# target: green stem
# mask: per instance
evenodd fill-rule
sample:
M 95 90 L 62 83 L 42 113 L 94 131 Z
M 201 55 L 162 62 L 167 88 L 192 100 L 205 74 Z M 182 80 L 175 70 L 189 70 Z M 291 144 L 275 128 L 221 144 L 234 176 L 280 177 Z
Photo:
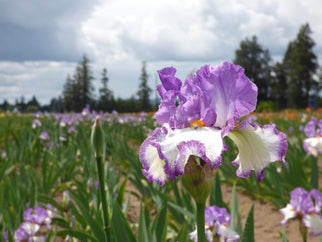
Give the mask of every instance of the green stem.
M 106 196 L 105 186 L 104 179 L 104 168 L 103 161 L 102 157 L 96 157 L 97 171 L 98 171 L 99 185 L 100 195 L 102 204 L 103 214 L 104 228 L 106 239 L 107 242 L 110 242 L 111 240 L 109 223 L 109 219 L 107 203 Z
M 196 203 L 197 211 L 196 217 L 197 223 L 197 232 L 198 242 L 206 242 L 205 229 L 205 203 Z
M 300 227 L 299 225 L 300 229 L 299 227 L 302 236 L 303 242 L 307 242 L 307 229 L 303 222 L 302 223 L 302 218 L 300 221 Z

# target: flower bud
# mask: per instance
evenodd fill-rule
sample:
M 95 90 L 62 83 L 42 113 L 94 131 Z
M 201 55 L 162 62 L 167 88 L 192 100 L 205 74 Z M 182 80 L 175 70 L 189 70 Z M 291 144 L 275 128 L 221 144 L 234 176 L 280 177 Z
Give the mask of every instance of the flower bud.
M 104 155 L 105 149 L 104 136 L 104 132 L 99 120 L 99 116 L 98 118 L 97 116 L 93 126 L 91 136 L 91 141 L 94 148 L 96 158 L 97 157 L 103 157 Z
M 214 178 L 209 165 L 200 159 L 200 164 L 194 156 L 190 156 L 186 165 L 185 164 L 184 173 L 182 177 L 182 181 L 185 187 L 197 203 L 205 203 L 211 191 L 213 182 L 214 182 Z

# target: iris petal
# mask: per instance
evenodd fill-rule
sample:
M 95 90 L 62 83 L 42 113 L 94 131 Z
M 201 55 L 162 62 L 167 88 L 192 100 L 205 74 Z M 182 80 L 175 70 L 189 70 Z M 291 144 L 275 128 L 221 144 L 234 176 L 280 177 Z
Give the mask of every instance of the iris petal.
M 173 180 L 178 176 L 183 174 L 185 165 L 187 162 L 190 155 L 198 156 L 199 157 L 209 164 L 212 169 L 217 168 L 221 163 L 221 156 L 224 146 L 220 130 L 208 127 L 203 127 L 196 129 L 187 128 L 172 130 L 167 123 L 160 128 L 157 128 L 142 144 L 140 148 L 140 159 L 143 165 L 143 174 L 151 181 L 158 181 L 162 186 L 165 182 L 166 178 Z
M 284 217 L 282 221 L 280 223 L 283 225 L 285 225 L 289 219 L 294 218 L 296 216 L 296 212 L 291 204 L 287 204 L 287 206 L 286 207 L 279 210 L 282 214 Z
M 313 236 L 317 236 L 322 235 L 322 216 L 319 214 L 311 213 L 313 214 L 306 214 L 303 219 L 305 226 L 310 228 L 310 234 Z
M 322 154 L 322 137 L 310 137 L 312 138 L 308 138 L 304 140 L 303 141 L 303 147 L 306 152 L 310 155 L 313 155 L 314 157 L 318 157 L 318 155 Z
M 254 170 L 257 176 L 258 181 L 261 181 L 264 177 L 263 169 L 270 163 L 276 161 L 284 161 L 285 154 L 288 146 L 285 134 L 277 131 L 274 124 L 270 125 L 261 126 L 254 121 L 249 117 L 242 122 L 226 136 L 232 139 L 239 149 L 239 153 L 234 162 L 232 163 L 239 166 L 237 172 L 237 176 L 244 177 L 250 176 L 252 170 Z

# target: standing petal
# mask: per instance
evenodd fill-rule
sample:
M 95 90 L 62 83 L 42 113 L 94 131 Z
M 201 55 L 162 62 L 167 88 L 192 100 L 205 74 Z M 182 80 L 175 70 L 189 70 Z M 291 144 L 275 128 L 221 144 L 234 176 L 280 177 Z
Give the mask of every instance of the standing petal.
M 249 177 L 253 169 L 257 176 L 258 181 L 261 181 L 264 177 L 263 169 L 271 162 L 280 161 L 285 161 L 284 158 L 286 154 L 288 144 L 287 143 L 286 135 L 284 133 L 277 131 L 274 124 L 261 126 L 254 121 L 249 117 L 243 121 L 229 133 L 226 135 L 232 139 L 239 149 L 239 153 L 233 164 L 239 166 L 237 172 L 237 176 L 244 177 Z
M 248 114 L 255 109 L 257 100 L 257 87 L 254 83 L 250 81 L 244 73 L 244 69 L 241 67 L 228 62 L 224 62 L 219 65 L 214 67 L 205 66 L 196 72 L 195 82 L 199 82 L 200 88 L 207 94 L 209 106 L 212 107 L 217 115 L 217 119 L 214 126 L 219 127 L 224 127 L 227 125 L 233 125 L 241 117 Z
M 316 136 L 316 129 L 315 125 L 316 127 L 317 118 L 311 118 L 311 119 L 306 125 L 304 129 L 305 135 L 308 137 L 312 137 Z

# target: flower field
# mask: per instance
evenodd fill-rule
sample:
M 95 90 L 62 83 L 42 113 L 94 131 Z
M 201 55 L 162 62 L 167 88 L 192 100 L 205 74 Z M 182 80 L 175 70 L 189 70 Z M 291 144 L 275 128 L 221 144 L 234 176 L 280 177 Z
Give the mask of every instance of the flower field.
M 181 176 L 174 181 L 167 181 L 163 187 L 156 182 L 149 182 L 142 173 L 142 165 L 139 159 L 139 147 L 156 125 L 152 114 L 141 113 L 136 114 L 100 113 L 84 110 L 83 113 L 63 114 L 52 114 L 40 113 L 36 115 L 2 114 L 0 121 L 0 225 L 1 241 L 7 240 L 13 241 L 28 232 L 32 232 L 31 241 L 71 241 L 75 240 L 86 241 L 105 241 L 103 216 L 99 193 L 97 173 L 93 148 L 90 141 L 91 129 L 96 117 L 99 116 L 105 136 L 104 179 L 109 214 L 111 241 L 190 241 L 189 234 L 195 230 L 196 226 L 195 212 L 196 208 L 192 198 L 181 184 Z M 282 162 L 274 162 L 265 168 L 265 178 L 258 183 L 254 173 L 248 178 L 240 178 L 235 175 L 237 168 L 230 164 L 235 159 L 237 147 L 226 137 L 225 142 L 229 149 L 224 151 L 222 158 L 222 165 L 214 171 L 215 181 L 207 204 L 225 208 L 231 217 L 230 227 L 241 236 L 253 227 L 256 222 L 256 216 L 251 220 L 251 211 L 245 224 L 241 224 L 238 203 L 235 190 L 242 192 L 252 199 L 268 203 L 277 209 L 284 208 L 290 201 L 290 192 L 299 186 L 308 191 L 321 187 L 321 159 L 309 154 L 303 149 L 303 140 L 307 138 L 304 132 L 304 127 L 312 117 L 322 119 L 321 110 L 309 110 L 301 111 L 286 110 L 278 113 L 251 113 L 252 118 L 261 124 L 275 123 L 278 129 L 287 135 L 288 147 L 286 158 L 287 166 Z M 221 183 L 233 187 L 233 200 L 224 201 L 221 191 Z M 137 219 L 130 215 L 132 208 L 128 205 L 134 200 L 139 202 L 137 209 Z M 284 239 L 287 234 L 283 233 L 280 240 Z

